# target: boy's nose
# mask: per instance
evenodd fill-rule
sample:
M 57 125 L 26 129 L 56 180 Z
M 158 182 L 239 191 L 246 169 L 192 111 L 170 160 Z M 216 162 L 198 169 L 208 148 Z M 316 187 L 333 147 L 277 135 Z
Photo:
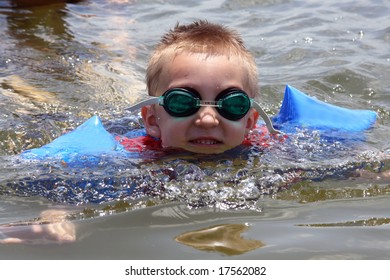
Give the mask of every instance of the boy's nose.
M 217 117 L 217 113 L 218 114 L 214 108 L 208 107 L 204 107 L 198 112 L 198 116 L 196 120 L 195 119 L 195 124 L 198 126 L 206 128 L 211 128 L 215 127 L 219 125 L 219 121 Z

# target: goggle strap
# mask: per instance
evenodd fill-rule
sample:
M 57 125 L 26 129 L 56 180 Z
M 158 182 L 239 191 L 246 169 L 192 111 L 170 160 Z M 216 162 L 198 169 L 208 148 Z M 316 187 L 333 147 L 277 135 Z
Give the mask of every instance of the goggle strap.
M 275 129 L 273 126 L 272 122 L 268 116 L 259 104 L 253 100 L 251 100 L 252 104 L 252 107 L 257 111 L 264 121 L 266 125 L 269 132 L 269 133 L 274 134 L 284 134 L 280 131 Z
M 147 99 L 139 102 L 125 109 L 126 110 L 131 111 L 135 111 L 142 108 L 142 107 L 155 104 L 159 104 L 160 103 L 162 99 L 161 95 L 160 97 L 150 97 Z

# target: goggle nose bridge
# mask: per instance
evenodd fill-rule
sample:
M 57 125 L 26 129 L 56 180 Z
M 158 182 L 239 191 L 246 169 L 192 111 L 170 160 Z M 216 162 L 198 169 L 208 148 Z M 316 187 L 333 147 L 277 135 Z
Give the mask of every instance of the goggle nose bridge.
M 218 100 L 220 101 L 214 101 L 202 100 L 198 99 L 197 101 L 196 99 L 196 106 L 203 107 L 209 106 L 212 107 L 222 108 L 222 101 Z

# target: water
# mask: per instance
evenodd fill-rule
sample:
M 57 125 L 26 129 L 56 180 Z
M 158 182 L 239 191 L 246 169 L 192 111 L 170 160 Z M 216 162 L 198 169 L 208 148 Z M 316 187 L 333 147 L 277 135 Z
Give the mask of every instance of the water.
M 29 226 L 47 209 L 64 209 L 70 212 L 69 218 L 76 225 L 77 241 L 65 245 L 31 237 L 30 244 L 0 245 L 1 259 L 307 259 L 389 259 L 390 187 L 389 171 L 390 75 L 390 4 L 386 1 L 243 1 L 120 1 L 99 0 L 13 9 L 9 1 L 0 1 L 0 102 L 1 106 L 0 131 L 0 224 L 19 223 L 14 229 L 28 234 Z M 145 94 L 144 76 L 148 55 L 162 34 L 179 22 L 188 23 L 196 19 L 204 19 L 228 25 L 241 33 L 249 49 L 255 54 L 260 74 L 261 97 L 259 101 L 269 114 L 275 114 L 280 106 L 285 85 L 289 84 L 322 100 L 341 106 L 375 110 L 379 117 L 374 129 L 367 131 L 364 142 L 327 141 L 311 131 L 299 130 L 284 144 L 275 144 L 265 149 L 252 148 L 214 157 L 169 156 L 156 160 L 108 159 L 97 168 L 69 169 L 56 162 L 36 165 L 18 161 L 16 155 L 27 149 L 40 146 L 73 129 L 92 115 L 98 114 L 111 132 L 140 127 L 138 118 L 129 116 L 122 110 Z M 92 188 L 78 188 L 91 182 L 97 183 L 106 193 L 103 197 Z M 123 190 L 133 187 L 131 196 Z

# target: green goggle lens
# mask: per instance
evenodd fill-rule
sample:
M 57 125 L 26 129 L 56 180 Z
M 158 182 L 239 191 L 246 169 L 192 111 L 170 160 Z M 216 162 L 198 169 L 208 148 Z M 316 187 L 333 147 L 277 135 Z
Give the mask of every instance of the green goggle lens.
M 196 94 L 184 89 L 172 89 L 163 94 L 163 104 L 161 104 L 170 115 L 176 117 L 184 117 L 189 116 L 197 112 L 198 108 L 199 110 L 198 102 L 200 99 Z
M 170 90 L 169 90 L 163 94 L 160 103 L 171 116 L 178 117 L 186 117 L 195 114 L 201 106 L 209 106 L 216 107 L 216 109 L 220 115 L 227 119 L 235 121 L 244 117 L 251 107 L 251 100 L 245 92 L 235 89 L 228 89 L 220 93 L 217 97 L 215 101 L 205 101 L 201 100 L 200 96 L 197 92 L 183 88 L 175 88 Z
M 232 92 L 224 93 L 227 95 L 220 97 L 221 107 L 217 107 L 217 111 L 224 117 L 231 120 L 238 120 L 245 116 L 251 107 L 251 102 L 249 97 L 245 93 L 235 90 L 230 91 Z

